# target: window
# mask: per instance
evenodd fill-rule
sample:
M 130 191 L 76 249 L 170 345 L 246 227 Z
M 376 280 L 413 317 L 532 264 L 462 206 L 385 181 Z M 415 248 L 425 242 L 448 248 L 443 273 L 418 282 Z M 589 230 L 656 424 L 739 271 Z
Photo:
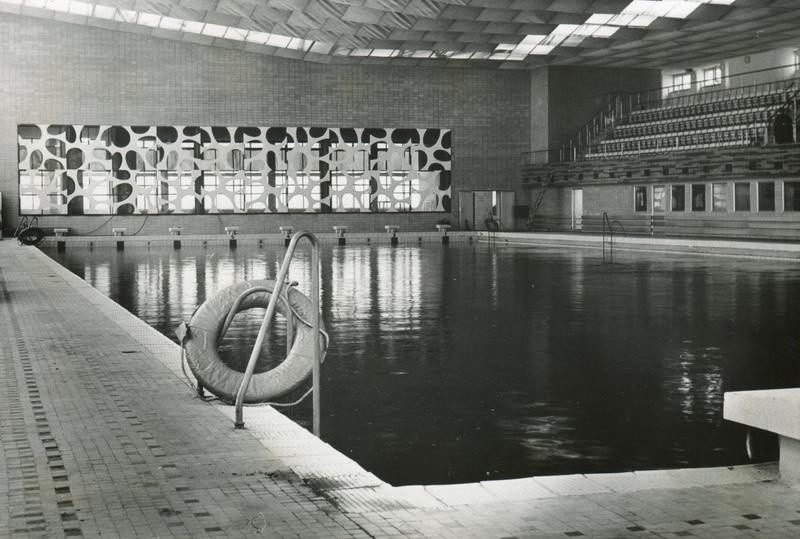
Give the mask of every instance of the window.
M 373 211 L 377 211 L 382 212 L 390 210 L 392 207 L 392 201 L 386 194 L 378 193 L 371 202 Z M 392 179 L 390 173 L 386 172 L 381 172 L 379 176 L 380 190 L 390 191 Z
M 705 184 L 694 184 L 691 186 L 692 206 L 692 211 L 705 211 L 706 207 Z
M 750 211 L 750 183 L 734 183 L 734 211 Z
M 800 70 L 800 49 L 795 49 L 794 51 L 793 62 L 794 70 L 796 71 Z
M 775 186 L 774 182 L 758 182 L 758 212 L 767 211 L 775 211 Z
M 181 212 L 186 213 L 192 213 L 196 211 L 196 181 L 194 176 L 191 172 L 185 171 L 180 173 L 180 182 L 179 207 Z
M 67 214 L 66 197 L 63 193 L 66 191 L 67 182 L 63 171 L 41 170 L 37 171 L 20 171 L 19 183 L 20 215 L 39 214 Z
M 42 202 L 47 201 L 52 199 L 52 195 L 47 194 L 53 192 L 52 186 L 55 180 L 53 171 L 20 171 L 19 181 L 20 213 L 24 215 L 34 214 L 53 213 L 42 207 Z
M 158 150 L 156 144 L 156 139 L 153 137 L 143 137 L 137 141 L 137 146 L 142 150 L 136 154 L 136 169 L 140 171 L 156 168 L 155 167 L 158 161 Z
M 639 186 L 634 188 L 634 207 L 635 211 L 647 211 L 647 187 L 643 186 Z
M 80 171 L 82 172 L 80 181 L 84 190 L 83 205 L 83 214 L 111 214 L 113 197 L 112 181 L 105 172 L 98 172 Z
M 244 205 L 245 211 L 252 212 L 262 212 L 267 210 L 266 200 L 264 196 L 265 192 L 265 186 L 260 172 L 248 172 L 245 174 L 244 197 Z
M 137 173 L 135 178 L 136 190 L 136 208 L 143 213 L 158 213 L 159 207 L 158 184 L 155 171 L 150 172 L 141 172 Z
M 671 211 L 685 211 L 685 194 L 686 190 L 684 185 L 673 185 L 672 190 Z
M 270 189 L 267 188 L 267 206 L 270 212 L 286 212 L 286 193 L 287 175 L 286 171 L 277 170 L 268 174 L 267 181 L 267 186 L 272 188 L 273 193 L 269 193 Z
M 369 146 L 367 145 L 349 142 L 343 143 L 340 142 L 333 151 L 334 157 L 332 165 L 338 170 L 345 171 L 364 170 L 369 168 L 368 164 Z
M 662 212 L 666 210 L 666 190 L 664 186 L 653 186 L 653 210 L 658 212 Z
M 400 212 L 441 211 L 448 205 L 439 188 L 449 192 L 449 172 L 449 151 L 437 151 L 435 157 L 424 151 L 424 142 L 431 136 L 418 129 L 402 130 L 392 135 L 390 130 L 331 129 L 329 135 L 323 130 L 268 128 L 133 126 L 62 125 L 42 126 L 18 126 L 19 195 L 21 212 L 101 215 L 223 213 L 267 212 L 272 213 L 350 211 Z M 639 194 L 640 211 L 654 211 L 648 198 L 653 196 L 653 186 L 647 185 Z M 656 192 L 656 210 L 666 211 L 667 186 L 660 186 Z M 443 147 L 449 147 L 449 136 L 438 130 L 434 134 L 442 140 Z
M 369 181 L 362 178 L 364 171 L 359 171 L 353 172 L 351 176 L 339 171 L 333 171 L 330 176 L 331 206 L 334 211 L 357 211 L 369 208 Z
M 177 207 L 176 203 L 178 192 L 178 173 L 174 171 L 163 170 L 158 172 L 160 184 L 159 188 L 161 197 L 160 212 L 165 213 L 170 213 L 175 212 Z
M 712 186 L 712 209 L 716 212 L 723 212 L 727 211 L 727 184 L 723 183 L 714 183 Z
M 719 85 L 722 83 L 722 67 L 721 63 L 711 67 L 703 70 L 703 74 L 702 85 L 703 87 Z
M 211 212 L 216 212 L 216 208 L 218 184 L 218 177 L 216 173 L 208 171 L 203 173 L 202 186 L 203 197 L 202 201 L 203 205 L 203 209 L 206 213 Z
M 367 177 L 363 177 L 363 173 L 361 173 L 361 177 L 356 178 L 354 184 L 356 193 L 359 193 L 360 207 L 362 209 L 369 209 L 370 203 L 370 193 L 371 195 L 370 179 Z
M 688 90 L 692 89 L 692 71 L 688 71 L 678 74 L 674 74 L 672 77 L 672 81 L 673 81 L 671 90 L 672 92 Z
M 289 176 L 286 188 L 286 205 L 290 211 L 305 211 L 308 207 L 308 199 L 305 195 L 309 179 L 308 173 L 304 172 L 299 172 L 293 177 Z
M 394 187 L 394 196 L 397 201 L 394 208 L 399 211 L 412 211 L 419 203 L 419 195 L 414 192 L 418 189 L 418 180 L 407 180 L 407 172 L 392 172 L 392 184 Z
M 224 213 L 231 213 L 235 211 L 242 211 L 244 208 L 244 178 L 237 176 L 236 172 L 231 171 L 221 172 L 219 176 L 221 183 L 216 191 L 216 207 L 219 212 Z
M 790 182 L 784 182 L 784 211 L 800 211 L 800 182 L 796 181 Z
M 320 177 L 320 170 L 315 170 L 310 173 L 310 180 L 311 190 L 310 195 L 311 209 L 316 212 L 320 211 L 322 207 L 322 185 Z

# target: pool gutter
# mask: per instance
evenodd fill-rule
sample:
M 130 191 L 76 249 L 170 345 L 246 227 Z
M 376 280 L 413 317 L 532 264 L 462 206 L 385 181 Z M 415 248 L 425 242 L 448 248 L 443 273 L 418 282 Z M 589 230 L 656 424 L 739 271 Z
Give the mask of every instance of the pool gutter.
M 615 236 L 613 240 L 613 251 L 635 251 L 736 257 L 763 259 L 771 259 L 800 260 L 800 243 L 682 238 L 667 238 L 644 236 Z M 475 233 L 480 243 L 493 242 L 500 244 L 552 246 L 603 249 L 604 239 L 602 235 L 575 233 L 553 233 L 509 232 L 489 233 L 480 231 Z M 606 249 L 610 248 L 607 236 L 605 240 Z

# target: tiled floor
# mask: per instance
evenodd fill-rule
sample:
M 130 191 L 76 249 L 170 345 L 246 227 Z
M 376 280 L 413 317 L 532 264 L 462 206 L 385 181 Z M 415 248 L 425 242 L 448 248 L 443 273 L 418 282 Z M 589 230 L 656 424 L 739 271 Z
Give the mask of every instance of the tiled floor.
M 75 536 L 140 537 L 171 536 L 360 537 L 420 536 L 425 537 L 800 537 L 800 491 L 775 480 L 775 466 L 529 478 L 464 485 L 391 487 L 270 408 L 246 409 L 247 431 L 232 429 L 232 409 L 198 399 L 181 375 L 178 347 L 34 249 L 0 240 L 0 534 L 7 536 Z

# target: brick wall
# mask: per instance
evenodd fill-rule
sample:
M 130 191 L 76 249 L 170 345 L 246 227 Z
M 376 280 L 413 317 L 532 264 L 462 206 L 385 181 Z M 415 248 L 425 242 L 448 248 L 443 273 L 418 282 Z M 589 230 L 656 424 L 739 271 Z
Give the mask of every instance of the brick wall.
M 16 127 L 18 123 L 188 125 L 246 125 L 372 127 L 436 127 L 453 129 L 453 201 L 458 201 L 457 190 L 509 188 L 520 181 L 520 154 L 530 148 L 530 73 L 519 71 L 317 64 L 12 15 L 0 14 L 0 161 L 0 191 L 3 195 L 3 225 L 7 234 L 18 221 Z M 243 233 L 272 232 L 285 223 L 325 232 L 339 222 L 363 231 L 381 230 L 384 224 L 399 224 L 406 230 L 430 230 L 444 216 L 457 223 L 457 205 L 451 214 L 263 215 L 154 216 L 114 217 L 112 226 L 126 226 L 135 230 L 144 223 L 143 234 L 159 234 L 178 224 L 218 234 L 227 225 L 239 225 Z M 40 217 L 41 226 L 65 225 L 81 233 L 103 224 L 108 217 Z

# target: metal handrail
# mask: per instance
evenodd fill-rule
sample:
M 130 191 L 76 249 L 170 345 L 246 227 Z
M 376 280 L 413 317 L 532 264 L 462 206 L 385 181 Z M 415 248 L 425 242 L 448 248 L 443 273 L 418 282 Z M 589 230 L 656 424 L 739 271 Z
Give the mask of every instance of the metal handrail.
M 312 302 L 312 332 L 319 340 L 321 322 L 320 301 L 319 241 L 313 233 L 304 230 L 298 232 L 293 235 L 285 253 L 284 259 L 275 280 L 275 286 L 270 297 L 266 313 L 262 322 L 241 383 L 237 393 L 235 407 L 235 428 L 244 428 L 243 413 L 244 396 L 251 380 L 255 366 L 258 360 L 263 342 L 270 327 L 281 292 L 286 282 L 286 277 L 297 245 L 300 239 L 307 238 L 311 244 L 312 258 L 311 298 Z M 313 348 L 312 380 L 313 394 L 313 417 L 312 428 L 315 436 L 320 437 L 320 364 L 321 360 L 319 342 L 315 342 Z
M 656 88 L 636 93 L 619 92 L 611 95 L 611 100 L 569 139 L 567 143 L 532 151 L 522 152 L 523 166 L 576 161 L 583 160 L 586 154 L 592 154 L 598 135 L 602 135 L 609 128 L 613 128 L 635 114 L 728 101 L 789 91 L 800 79 L 794 74 L 777 80 L 766 81 L 732 87 L 725 84 L 712 90 L 701 89 L 677 96 L 663 95 L 671 86 Z M 785 65 L 756 71 L 723 76 L 724 81 L 738 79 L 746 81 L 747 77 L 770 71 L 777 73 L 791 66 Z
M 20 233 L 28 228 L 33 225 L 33 221 L 29 221 L 28 216 L 23 216 L 21 220 L 19 221 L 17 226 L 13 234 L 13 237 L 18 237 Z M 36 220 L 38 225 L 38 217 L 34 217 Z
M 604 211 L 602 215 L 603 223 L 603 227 L 602 231 L 603 237 L 602 241 L 603 257 L 604 263 L 606 259 L 606 230 L 608 229 L 610 240 L 609 244 L 610 244 L 609 250 L 610 252 L 609 261 L 613 263 L 613 225 L 618 225 L 621 229 L 623 234 L 627 236 L 624 226 L 616 219 L 612 221 L 608 218 L 608 213 Z
M 231 325 L 234 317 L 239 311 L 242 302 L 249 296 L 256 293 L 271 293 L 274 291 L 266 287 L 254 287 L 244 291 L 234 302 L 228 313 L 217 338 L 217 344 L 221 342 Z M 293 344 L 294 336 L 294 320 L 295 316 L 286 292 L 284 291 L 280 298 L 283 302 L 286 309 L 287 324 L 286 325 L 286 349 L 288 354 Z M 293 281 L 286 283 L 290 287 L 297 286 L 297 281 Z

